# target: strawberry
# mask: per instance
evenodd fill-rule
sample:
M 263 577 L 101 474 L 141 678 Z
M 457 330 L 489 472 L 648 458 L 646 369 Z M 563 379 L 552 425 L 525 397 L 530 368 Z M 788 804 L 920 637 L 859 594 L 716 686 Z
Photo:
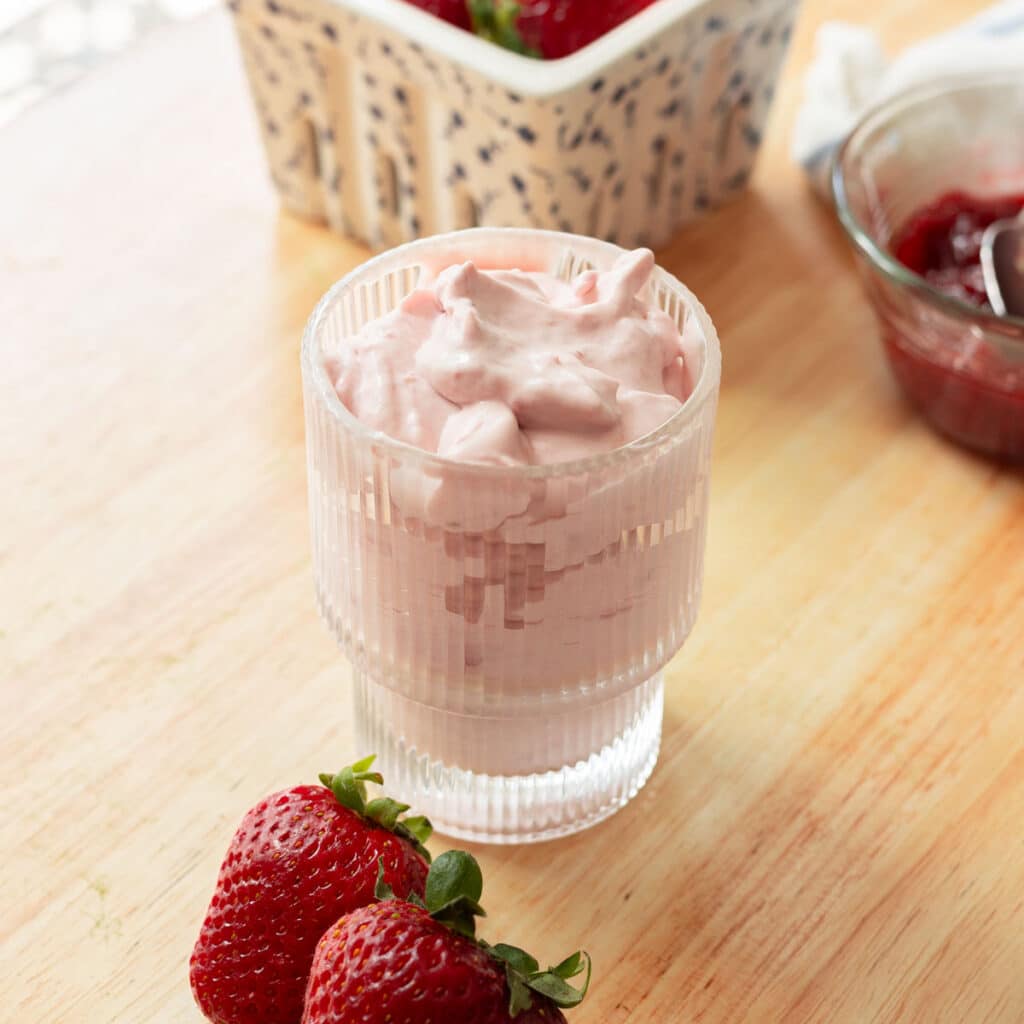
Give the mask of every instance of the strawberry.
M 585 994 L 590 974 L 590 960 L 580 952 L 547 971 L 540 971 L 536 960 L 518 948 L 505 945 L 490 946 L 476 939 L 474 916 L 484 913 L 478 902 L 483 888 L 480 870 L 474 858 L 461 850 L 441 854 L 430 869 L 423 900 L 411 895 L 409 903 L 395 898 L 380 870 L 377 891 L 382 900 L 344 916 L 320 939 L 311 969 L 302 1024 L 427 1024 L 552 1024 L 566 1024 L 559 1007 L 577 1006 Z M 586 970 L 586 979 L 581 990 L 574 989 L 567 981 Z
M 416 6 L 450 23 L 467 30 L 471 28 L 470 17 L 466 0 L 409 0 Z
M 527 55 L 555 59 L 571 54 L 599 38 L 631 17 L 652 4 L 655 0 L 467 0 L 474 30 L 477 34 L 507 48 Z
M 320 775 L 323 786 L 298 786 L 269 796 L 248 811 L 230 844 L 190 962 L 190 980 L 197 1005 L 213 1024 L 299 1024 L 303 995 L 316 945 L 326 929 L 340 916 L 373 901 L 379 869 L 395 891 L 407 895 L 424 893 L 429 855 L 423 845 L 432 830 L 426 818 L 398 818 L 408 807 L 383 797 L 367 802 L 365 782 L 381 783 L 380 774 L 369 771 L 372 756 L 332 776 Z

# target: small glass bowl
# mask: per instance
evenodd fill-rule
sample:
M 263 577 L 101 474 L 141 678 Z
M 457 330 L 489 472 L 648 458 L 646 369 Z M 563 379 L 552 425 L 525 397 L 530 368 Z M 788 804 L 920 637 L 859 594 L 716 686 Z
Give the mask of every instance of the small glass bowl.
M 917 211 L 946 193 L 960 191 L 983 197 L 1024 193 L 1024 74 L 959 77 L 946 83 L 910 90 L 876 107 L 860 121 L 839 152 L 833 171 L 833 192 L 838 216 L 858 255 L 858 267 L 877 316 L 891 369 L 909 399 L 939 432 L 975 450 L 1013 461 L 1024 461 L 1024 318 L 1002 317 L 940 292 L 897 260 L 891 251 L 893 237 Z

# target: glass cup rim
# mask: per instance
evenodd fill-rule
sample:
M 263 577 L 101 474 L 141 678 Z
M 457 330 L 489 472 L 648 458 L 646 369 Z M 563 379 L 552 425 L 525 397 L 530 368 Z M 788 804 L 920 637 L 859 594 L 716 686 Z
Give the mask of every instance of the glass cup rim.
M 849 240 L 890 283 L 913 291 L 941 311 L 1001 335 L 1006 343 L 1024 345 L 1024 317 L 998 315 L 936 289 L 925 278 L 906 267 L 876 242 L 872 231 L 859 220 L 849 204 L 845 167 L 848 154 L 869 134 L 908 109 L 950 96 L 980 89 L 1018 87 L 1024 90 L 1024 73 L 999 71 L 956 75 L 940 83 L 927 83 L 903 91 L 873 106 L 862 115 L 840 146 L 832 165 L 831 190 L 838 218 Z
M 618 255 L 629 251 L 611 242 L 571 233 L 532 228 L 477 227 L 419 238 L 376 254 L 339 279 L 318 302 L 304 329 L 301 348 L 302 373 L 308 385 L 341 428 L 365 445 L 375 446 L 407 463 L 495 479 L 549 478 L 578 475 L 622 463 L 653 450 L 683 434 L 690 425 L 698 425 L 705 406 L 717 394 L 721 369 L 721 355 L 718 335 L 709 316 L 697 297 L 671 274 L 656 263 L 652 279 L 674 290 L 698 319 L 704 341 L 704 365 L 693 390 L 677 411 L 658 427 L 627 444 L 608 451 L 561 462 L 515 466 L 496 466 L 456 460 L 430 452 L 366 426 L 340 400 L 326 373 L 320 354 L 319 338 L 324 323 L 343 294 L 353 286 L 376 277 L 374 269 L 404 253 L 410 257 L 408 264 L 415 264 L 417 254 L 457 247 L 465 238 L 539 238 L 577 250 L 582 242 L 591 252 L 596 248 Z

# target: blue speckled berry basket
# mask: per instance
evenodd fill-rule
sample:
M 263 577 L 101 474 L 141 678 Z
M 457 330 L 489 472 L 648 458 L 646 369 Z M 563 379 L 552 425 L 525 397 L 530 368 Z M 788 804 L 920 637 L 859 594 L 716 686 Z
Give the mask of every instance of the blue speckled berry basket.
M 508 52 L 436 19 L 402 0 L 230 0 L 275 184 L 288 208 L 380 249 L 423 235 L 478 225 L 538 227 L 596 236 L 627 246 L 663 244 L 679 227 L 743 189 L 752 169 L 799 0 L 661 0 L 587 48 L 562 60 L 543 62 Z

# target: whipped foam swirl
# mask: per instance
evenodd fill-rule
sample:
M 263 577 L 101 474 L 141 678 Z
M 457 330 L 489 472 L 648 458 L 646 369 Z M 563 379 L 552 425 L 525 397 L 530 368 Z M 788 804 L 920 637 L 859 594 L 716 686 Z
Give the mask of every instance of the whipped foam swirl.
M 368 324 L 325 356 L 325 367 L 341 401 L 361 422 L 392 437 L 456 461 L 501 465 L 556 463 L 621 447 L 654 430 L 672 416 L 693 390 L 691 348 L 670 317 L 644 298 L 655 261 L 649 249 L 622 255 L 606 272 L 586 271 L 569 283 L 546 273 L 514 270 L 482 270 L 471 262 L 450 266 L 417 287 L 393 312 Z

